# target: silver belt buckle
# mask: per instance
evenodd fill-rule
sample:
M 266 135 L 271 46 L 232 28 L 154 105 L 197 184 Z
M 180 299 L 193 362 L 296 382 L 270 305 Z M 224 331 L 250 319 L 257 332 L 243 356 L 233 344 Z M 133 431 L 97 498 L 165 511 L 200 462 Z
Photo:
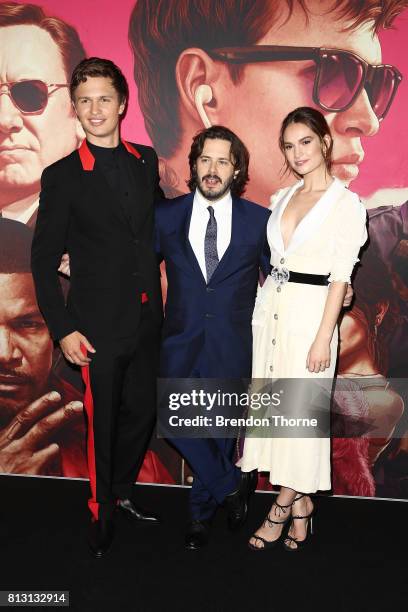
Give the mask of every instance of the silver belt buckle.
M 273 267 L 270 274 L 275 284 L 279 285 L 283 285 L 289 281 L 290 273 L 288 269 L 284 267 L 281 268 Z

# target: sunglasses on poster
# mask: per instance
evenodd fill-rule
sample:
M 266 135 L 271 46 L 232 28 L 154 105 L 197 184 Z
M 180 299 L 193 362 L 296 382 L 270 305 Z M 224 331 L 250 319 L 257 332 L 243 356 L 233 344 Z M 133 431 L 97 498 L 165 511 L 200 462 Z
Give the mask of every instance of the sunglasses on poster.
M 305 47 L 262 45 L 255 45 L 246 47 L 234 47 L 220 48 L 207 50 L 208 54 L 214 59 L 234 64 L 285 61 L 302 61 L 313 60 L 316 66 L 314 75 L 313 98 L 315 104 L 325 111 L 340 112 L 349 109 L 364 88 L 366 92 L 372 108 L 379 121 L 384 119 L 392 103 L 399 85 L 403 77 L 397 68 L 388 64 L 371 65 L 356 54 L 346 50 L 317 47 Z
M 25 79 L 20 81 L 0 83 L 0 95 L 8 95 L 17 109 L 24 114 L 39 114 L 43 112 L 47 106 L 49 97 L 56 91 L 62 88 L 68 88 L 70 84 L 49 84 L 37 79 Z M 54 88 L 51 92 L 49 88 Z

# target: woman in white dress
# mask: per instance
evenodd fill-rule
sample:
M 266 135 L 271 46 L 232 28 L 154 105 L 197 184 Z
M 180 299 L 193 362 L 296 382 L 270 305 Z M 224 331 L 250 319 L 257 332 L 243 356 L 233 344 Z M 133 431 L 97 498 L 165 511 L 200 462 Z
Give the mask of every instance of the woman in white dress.
M 332 138 L 325 118 L 318 110 L 303 106 L 290 113 L 282 123 L 279 145 L 286 159 L 286 166 L 300 180 L 291 187 L 281 190 L 272 197 L 272 212 L 266 229 L 271 253 L 272 272 L 258 292 L 253 317 L 253 379 L 278 379 L 333 378 L 336 364 L 338 337 L 337 323 L 349 281 L 361 247 L 367 240 L 365 209 L 358 196 L 347 189 L 341 181 L 331 176 Z M 330 437 L 300 438 L 271 438 L 246 438 L 240 465 L 243 472 L 255 470 L 270 472 L 270 482 L 282 487 L 265 520 L 249 541 L 250 548 L 257 551 L 270 548 L 281 540 L 288 551 L 299 551 L 312 529 L 313 503 L 308 494 L 331 488 L 330 467 Z M 284 526 L 292 518 L 287 533 Z

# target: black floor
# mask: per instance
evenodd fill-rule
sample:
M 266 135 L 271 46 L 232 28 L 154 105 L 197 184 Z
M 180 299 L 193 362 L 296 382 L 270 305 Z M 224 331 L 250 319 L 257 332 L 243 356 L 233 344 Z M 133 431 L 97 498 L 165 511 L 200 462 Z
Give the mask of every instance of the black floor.
M 226 528 L 224 511 L 220 511 L 215 521 L 210 545 L 199 552 L 186 552 L 183 547 L 188 491 L 177 488 L 137 486 L 135 492 L 142 506 L 160 511 L 165 521 L 160 527 L 136 527 L 123 517 L 118 517 L 115 542 L 109 554 L 98 562 L 89 556 L 85 542 L 88 513 L 86 505 L 88 486 L 86 482 L 1 476 L 0 481 L 0 590 L 70 590 L 71 610 L 83 612 L 128 612 L 185 611 L 230 612 L 251 611 L 301 612 L 308 610 L 335 612 L 405 612 L 408 608 L 408 555 L 407 544 L 408 504 L 403 502 L 326 498 L 318 498 L 315 533 L 309 547 L 298 554 L 290 554 L 281 549 L 258 553 L 248 550 L 245 542 L 261 521 L 271 502 L 271 496 L 259 493 L 253 498 L 248 524 L 242 533 L 231 535 Z

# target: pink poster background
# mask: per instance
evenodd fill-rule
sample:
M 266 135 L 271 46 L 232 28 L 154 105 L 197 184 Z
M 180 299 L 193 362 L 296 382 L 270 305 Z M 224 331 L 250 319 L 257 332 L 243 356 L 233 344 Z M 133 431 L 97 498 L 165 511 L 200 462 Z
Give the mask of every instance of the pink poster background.
M 408 32 L 408 11 L 404 11 L 394 22 L 394 29 L 380 32 L 379 36 L 383 53 L 383 62 L 396 65 L 404 76 L 393 105 L 389 113 L 375 138 L 362 138 L 366 157 L 360 167 L 360 175 L 352 184 L 352 189 L 362 196 L 370 196 L 380 189 L 400 187 L 408 188 L 408 121 L 406 115 L 408 104 L 408 53 L 401 52 L 406 48 Z M 128 41 L 128 28 L 129 18 L 136 0 L 121 0 L 114 3 L 110 0 L 42 0 L 39 4 L 47 13 L 60 17 L 75 26 L 85 47 L 88 56 L 94 55 L 110 58 L 121 67 L 128 80 L 130 88 L 130 100 L 128 113 L 123 125 L 123 137 L 145 144 L 150 143 L 138 105 L 136 88 L 133 77 L 133 61 Z

